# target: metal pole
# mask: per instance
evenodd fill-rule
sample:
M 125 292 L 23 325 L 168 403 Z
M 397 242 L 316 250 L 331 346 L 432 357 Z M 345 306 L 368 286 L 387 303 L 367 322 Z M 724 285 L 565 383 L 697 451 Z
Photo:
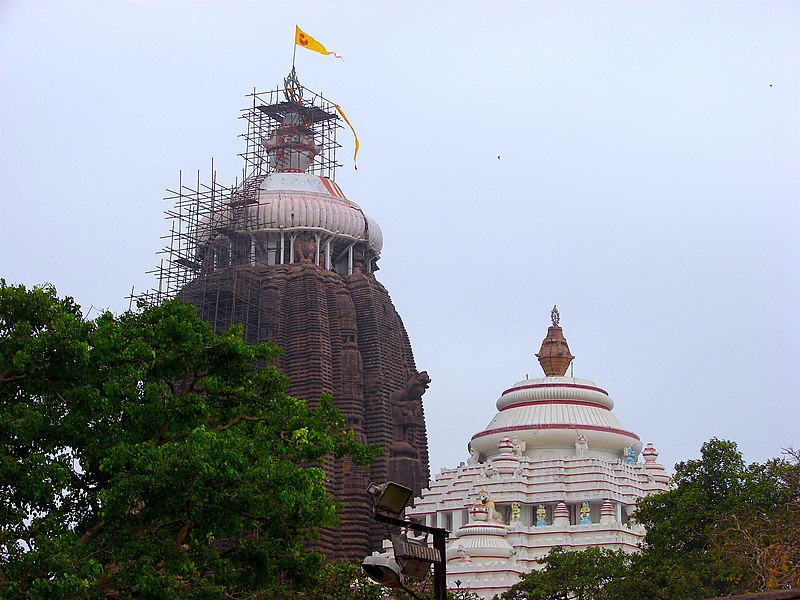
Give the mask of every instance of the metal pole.
M 297 42 L 297 32 L 298 28 L 296 25 L 296 31 L 295 38 L 293 46 L 292 67 L 293 71 L 295 67 L 295 61 Z
M 440 561 L 434 564 L 434 596 L 435 600 L 446 600 L 447 594 L 446 567 L 446 545 L 445 541 L 447 533 L 445 530 L 441 531 L 433 532 L 434 549 L 438 551 L 440 556 Z

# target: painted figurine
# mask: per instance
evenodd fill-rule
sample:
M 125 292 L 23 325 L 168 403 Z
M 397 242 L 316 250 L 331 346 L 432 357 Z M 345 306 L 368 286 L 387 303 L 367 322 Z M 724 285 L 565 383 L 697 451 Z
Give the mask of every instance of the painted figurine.
M 590 515 L 590 510 L 588 502 L 582 502 L 580 510 L 580 524 L 582 525 L 591 524 Z
M 545 506 L 541 504 L 537 506 L 536 515 L 536 526 L 546 526 L 546 511 Z

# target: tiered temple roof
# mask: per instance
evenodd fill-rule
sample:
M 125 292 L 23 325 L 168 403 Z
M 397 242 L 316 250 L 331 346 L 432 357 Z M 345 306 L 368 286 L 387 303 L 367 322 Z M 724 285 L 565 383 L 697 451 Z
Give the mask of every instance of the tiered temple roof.
M 612 411 L 614 404 L 608 393 L 589 380 L 565 376 L 572 357 L 554 307 L 553 320 L 538 356 L 546 377 L 522 380 L 503 392 L 497 402 L 498 413 L 484 430 L 474 435 L 469 443 L 470 458 L 454 469 L 443 469 L 407 512 L 407 517 L 451 531 L 447 552 L 448 585 L 455 588 L 455 581 L 488 599 L 512 586 L 555 546 L 578 550 L 591 546 L 635 552 L 644 535 L 643 529 L 629 520 L 638 498 L 668 489 L 670 479 L 663 467 L 657 463 L 658 454 L 651 443 L 643 448 L 637 435 L 624 429 Z

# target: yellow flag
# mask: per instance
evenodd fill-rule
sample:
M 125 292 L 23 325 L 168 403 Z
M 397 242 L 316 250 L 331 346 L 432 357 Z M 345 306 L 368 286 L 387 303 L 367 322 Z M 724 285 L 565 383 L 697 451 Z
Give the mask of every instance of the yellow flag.
M 325 55 L 333 55 L 337 58 L 343 60 L 343 57 L 338 55 L 333 52 L 329 52 L 322 44 L 296 26 L 295 44 L 305 48 L 319 53 Z
M 339 105 L 335 105 L 336 108 L 350 128 L 354 136 L 355 144 L 353 161 L 354 160 L 354 168 L 357 170 L 357 166 L 356 159 L 358 151 L 360 146 L 358 138 L 354 128 L 345 114 L 342 110 Z

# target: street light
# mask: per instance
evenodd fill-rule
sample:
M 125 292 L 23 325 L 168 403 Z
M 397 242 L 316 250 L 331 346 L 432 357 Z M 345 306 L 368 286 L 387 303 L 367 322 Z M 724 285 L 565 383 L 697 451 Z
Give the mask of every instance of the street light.
M 386 587 L 404 587 L 405 578 L 422 578 L 429 572 L 430 564 L 434 564 L 434 600 L 445 600 L 447 587 L 446 580 L 446 540 L 448 533 L 447 529 L 431 527 L 410 521 L 383 514 L 379 510 L 397 515 L 401 514 L 413 493 L 411 489 L 393 482 L 389 482 L 381 485 L 370 484 L 368 492 L 376 498 L 374 519 L 377 521 L 433 535 L 433 550 L 425 543 L 416 542 L 398 534 L 391 537 L 396 560 L 382 557 L 376 553 L 364 560 L 362 566 L 366 574 Z
M 386 587 L 392 588 L 403 587 L 405 579 L 403 575 L 402 570 L 395 560 L 382 555 L 375 551 L 371 556 L 366 557 L 362 563 L 362 568 L 369 578 Z
M 404 510 L 413 493 L 412 490 L 394 482 L 388 482 L 381 485 L 371 483 L 367 491 L 376 498 L 375 503 L 375 509 L 379 509 L 399 516 Z

